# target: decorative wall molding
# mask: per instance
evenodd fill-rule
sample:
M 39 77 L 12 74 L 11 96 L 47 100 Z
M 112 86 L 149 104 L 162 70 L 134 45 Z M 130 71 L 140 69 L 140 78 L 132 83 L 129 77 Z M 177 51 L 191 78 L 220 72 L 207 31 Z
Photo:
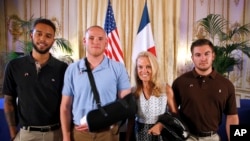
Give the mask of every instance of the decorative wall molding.
M 161 64 L 161 71 L 164 75 L 164 80 L 170 83 L 178 76 L 192 68 L 190 49 L 190 44 L 195 37 L 208 36 L 203 31 L 202 27 L 197 30 L 193 30 L 197 28 L 196 21 L 212 13 L 220 14 L 229 19 L 233 26 L 241 25 L 250 22 L 250 1 L 246 0 L 235 0 L 231 1 L 227 0 L 170 0 L 159 0 L 156 2 L 153 0 L 147 0 L 148 8 L 153 32 L 159 56 L 159 61 Z M 84 30 L 89 26 L 95 24 L 103 26 L 104 18 L 106 12 L 107 0 L 35 0 L 2 0 L 0 3 L 0 15 L 4 17 L 2 21 L 7 21 L 7 16 L 14 14 L 26 19 L 32 15 L 36 17 L 42 16 L 51 19 L 56 23 L 58 30 L 58 36 L 61 36 L 70 40 L 74 49 L 73 59 L 76 60 L 86 55 L 86 53 L 82 43 L 82 39 L 84 35 Z M 111 0 L 120 37 L 122 40 L 124 55 L 127 56 L 125 61 L 128 72 L 131 76 L 133 65 L 129 57 L 131 57 L 134 38 L 136 35 L 140 21 L 142 9 L 143 9 L 145 0 Z M 243 55 L 244 61 L 242 66 L 247 66 L 247 69 L 240 71 L 236 69 L 230 74 L 229 78 L 234 83 L 237 88 L 246 90 L 239 93 L 250 93 L 250 70 L 250 66 L 250 60 L 247 60 Z M 4 46 L 6 51 L 9 47 L 10 50 L 15 49 L 19 46 L 17 43 L 13 43 L 12 38 L 8 32 L 3 29 L 8 26 L 0 22 L 1 31 L 4 31 L 5 34 L 0 33 L 0 45 Z M 12 32 L 18 38 L 22 31 Z M 14 26 L 9 31 L 14 31 Z

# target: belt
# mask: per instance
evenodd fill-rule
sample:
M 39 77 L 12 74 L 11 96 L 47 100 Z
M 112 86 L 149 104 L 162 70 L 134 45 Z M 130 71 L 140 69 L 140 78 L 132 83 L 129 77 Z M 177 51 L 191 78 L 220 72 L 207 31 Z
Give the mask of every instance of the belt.
M 206 132 L 199 132 L 193 133 L 194 135 L 200 137 L 204 137 L 211 136 L 217 133 L 216 131 L 208 131 Z
M 94 132 L 98 132 L 96 133 L 101 132 L 108 131 L 116 127 L 117 126 L 118 128 L 118 125 L 116 124 L 114 124 L 110 126 L 105 128 L 94 131 Z M 76 131 L 77 131 L 76 128 L 77 127 L 79 126 L 77 125 L 74 126 Z M 85 132 L 89 132 L 87 129 L 86 131 L 82 131 Z
M 59 129 L 60 128 L 60 124 L 53 124 L 55 125 L 41 126 L 22 126 L 21 129 L 22 129 L 30 131 L 34 131 L 47 132 Z

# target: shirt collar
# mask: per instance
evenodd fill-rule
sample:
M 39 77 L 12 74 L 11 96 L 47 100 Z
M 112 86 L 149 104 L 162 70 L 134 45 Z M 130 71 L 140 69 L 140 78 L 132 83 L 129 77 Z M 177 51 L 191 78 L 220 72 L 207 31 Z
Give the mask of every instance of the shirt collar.
M 99 70 L 105 68 L 109 67 L 108 66 L 108 62 L 109 60 L 105 55 L 104 58 L 101 63 L 97 66 L 97 69 L 96 67 L 94 71 Z M 82 58 L 79 63 L 79 67 L 81 71 L 86 71 L 87 69 L 86 65 L 85 64 L 85 60 L 84 59 L 86 58 Z
M 216 70 L 215 71 L 213 67 L 212 71 L 207 77 L 215 79 L 217 73 Z M 195 70 L 195 68 L 193 68 L 192 72 L 194 77 L 196 78 L 200 78 L 201 74 L 200 76 Z
M 46 64 L 46 65 L 51 66 L 55 66 L 56 62 L 55 63 L 55 59 L 50 53 L 50 56 Z M 30 63 L 35 63 L 35 60 L 32 55 L 32 51 L 27 55 L 28 57 L 28 59 Z

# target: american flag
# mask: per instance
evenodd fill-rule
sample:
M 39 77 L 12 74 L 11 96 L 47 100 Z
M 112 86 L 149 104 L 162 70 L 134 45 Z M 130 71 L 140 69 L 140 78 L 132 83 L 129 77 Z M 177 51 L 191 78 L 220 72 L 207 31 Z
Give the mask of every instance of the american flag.
M 124 64 L 123 56 L 123 52 L 122 50 L 120 41 L 117 28 L 116 25 L 114 15 L 111 4 L 110 0 L 109 1 L 108 6 L 106 14 L 105 25 L 104 23 L 104 28 L 107 33 L 108 37 L 108 46 L 106 50 L 105 51 L 105 55 L 110 58 L 117 61 L 122 63 Z

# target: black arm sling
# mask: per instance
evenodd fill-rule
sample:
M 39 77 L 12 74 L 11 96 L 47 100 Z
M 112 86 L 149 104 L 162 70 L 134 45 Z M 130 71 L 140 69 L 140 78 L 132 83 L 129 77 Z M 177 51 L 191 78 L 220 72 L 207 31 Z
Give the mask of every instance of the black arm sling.
M 137 110 L 137 106 L 135 98 L 133 94 L 131 93 L 122 98 L 101 107 L 101 103 L 99 95 L 94 79 L 93 75 L 88 62 L 87 58 L 85 58 L 85 64 L 87 68 L 87 71 L 90 82 L 94 96 L 98 109 L 93 110 L 88 113 L 87 116 L 87 121 L 89 129 L 89 131 L 98 131 L 106 128 L 120 121 L 122 121 L 121 122 L 117 131 L 118 134 L 118 132 L 120 127 L 125 123 L 127 118 L 134 116 Z

